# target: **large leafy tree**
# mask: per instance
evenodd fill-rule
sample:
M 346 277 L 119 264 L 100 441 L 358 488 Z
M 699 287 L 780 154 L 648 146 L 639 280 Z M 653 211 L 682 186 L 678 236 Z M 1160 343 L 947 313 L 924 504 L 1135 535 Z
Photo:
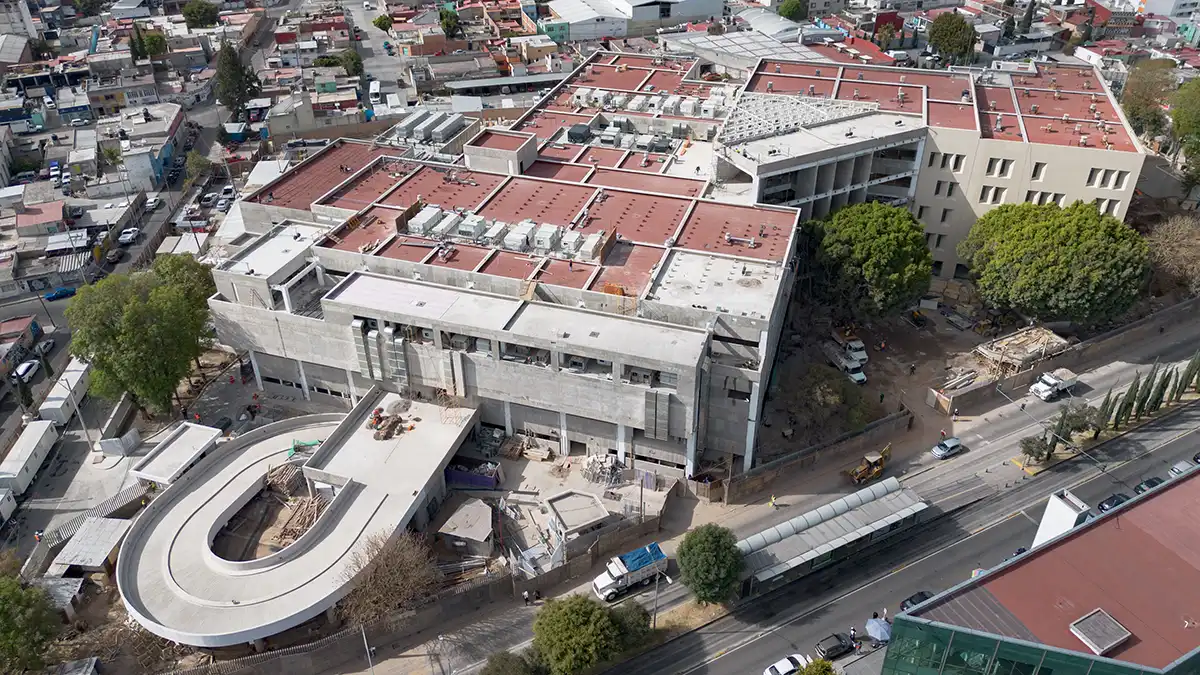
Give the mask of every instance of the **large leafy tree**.
M 163 411 L 170 409 L 171 398 L 179 382 L 187 375 L 201 340 L 196 334 L 197 329 L 187 291 L 175 285 L 166 283 L 151 271 L 128 275 L 113 275 L 96 284 L 82 288 L 65 312 L 74 332 L 71 347 L 72 354 L 92 364 L 92 386 L 95 393 L 114 400 L 128 391 L 139 408 L 151 407 Z
M 224 41 L 218 53 L 216 73 L 215 92 L 220 103 L 231 112 L 241 111 L 247 102 L 258 96 L 262 91 L 261 83 L 257 75 L 251 67 L 243 65 L 237 51 L 229 42 Z
M 947 12 L 936 17 L 930 26 L 928 33 L 928 41 L 942 56 L 963 59 L 971 55 L 978 37 L 973 27 L 957 12 Z
M 153 273 L 162 281 L 177 288 L 183 293 L 188 306 L 188 314 L 177 319 L 188 323 L 188 333 L 196 337 L 195 356 L 199 369 L 198 355 L 208 347 L 210 342 L 207 327 L 209 312 L 207 299 L 217 291 L 209 267 L 199 262 L 190 254 L 169 254 L 156 257 L 152 267 Z
M 439 10 L 439 23 L 444 33 L 446 38 L 454 38 L 460 31 L 460 23 L 459 18 L 456 12 L 450 9 L 443 8 Z
M 186 159 L 186 171 L 188 178 L 194 179 L 210 171 L 212 167 L 212 163 L 206 156 L 195 150 L 187 152 Z
M 1019 32 L 1023 34 L 1027 33 L 1031 30 L 1032 24 L 1036 17 L 1037 11 L 1037 4 L 1035 0 L 1030 0 L 1022 16 L 1018 25 Z
M 896 33 L 895 27 L 889 23 L 884 23 L 878 27 L 876 34 L 879 46 L 883 49 L 890 49 L 892 41 L 895 39 Z
M 700 603 L 723 603 L 731 597 L 738 583 L 743 562 L 736 538 L 730 529 L 710 523 L 693 529 L 686 534 L 677 551 L 677 557 L 683 583 L 689 587 Z
M 801 21 L 807 18 L 808 14 L 808 6 L 806 0 L 784 0 L 777 8 L 778 15 L 793 21 Z
M 1185 288 L 1191 295 L 1200 295 L 1200 218 L 1190 215 L 1180 214 L 1172 216 L 1166 220 L 1154 225 L 1147 238 L 1154 275 L 1159 290 L 1166 291 L 1174 287 Z
M 217 22 L 219 14 L 219 10 L 217 6 L 204 0 L 190 0 L 183 8 L 181 13 L 188 28 L 202 28 L 214 26 Z
M 889 315 L 901 311 L 915 302 L 928 291 L 931 279 L 932 257 L 925 243 L 922 227 L 908 210 L 873 202 L 854 205 L 840 210 L 825 224 L 819 255 L 821 264 L 831 282 L 831 302 L 840 307 L 848 307 L 857 317 L 866 318 Z
M 1200 136 L 1200 80 L 1193 79 L 1182 86 L 1176 91 L 1171 100 L 1171 115 L 1176 135 L 1181 138 Z
M 1156 136 L 1162 133 L 1166 125 L 1166 114 L 1162 109 L 1172 85 L 1171 71 L 1174 67 L 1174 62 L 1168 59 L 1153 59 L 1140 62 L 1134 67 L 1125 84 L 1121 99 L 1121 105 L 1131 125 L 1137 133 L 1150 137 Z
M 618 654 L 622 647 L 622 637 L 620 629 L 609 609 L 594 599 L 583 595 L 571 595 L 566 597 L 548 600 L 538 613 L 533 624 L 533 645 L 542 656 L 554 675 L 573 675 L 584 671 Z
M 147 56 L 156 56 L 167 53 L 168 45 L 165 37 L 158 33 L 149 33 L 143 36 L 143 44 L 145 52 Z
M 481 675 L 534 675 L 534 670 L 522 656 L 507 651 L 503 651 L 491 655 L 481 671 Z
M 313 65 L 319 67 L 342 67 L 349 76 L 360 76 L 364 74 L 363 63 L 360 55 L 355 50 L 345 50 L 337 54 L 329 54 L 320 56 L 313 60 Z
M 1127 311 L 1136 302 L 1147 276 L 1149 255 L 1147 245 L 1136 232 L 1111 216 L 1101 215 L 1093 204 L 1078 202 L 1066 208 L 1050 205 L 1021 204 L 1000 206 L 980 218 L 959 248 L 959 255 L 969 261 L 981 296 L 994 307 L 1013 309 L 1040 320 L 1070 320 L 1089 325 L 1113 319 Z
M 390 30 L 393 25 L 393 20 L 389 14 L 381 14 L 375 18 L 372 22 L 374 26 L 385 32 Z
M 0 671 L 16 673 L 42 669 L 48 647 L 60 628 L 60 622 L 43 589 L 26 586 L 15 576 L 0 576 Z

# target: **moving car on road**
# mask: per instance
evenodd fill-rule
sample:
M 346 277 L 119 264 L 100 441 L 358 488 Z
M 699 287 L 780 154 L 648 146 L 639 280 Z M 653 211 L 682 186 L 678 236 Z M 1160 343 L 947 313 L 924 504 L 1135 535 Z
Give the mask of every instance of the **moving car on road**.
M 122 230 L 117 240 L 119 245 L 129 245 L 134 243 L 140 235 L 140 230 L 137 228 L 127 228 Z
M 44 300 L 51 301 L 71 297 L 76 294 L 76 289 L 71 287 L 59 287 L 47 293 L 43 296 Z
M 938 459 L 946 459 L 958 454 L 963 451 L 964 447 L 960 439 L 956 437 L 950 437 L 941 441 L 931 449 L 931 454 Z
M 842 633 L 835 633 L 823 639 L 816 644 L 816 651 L 821 658 L 831 661 L 855 650 L 855 644 L 848 634 Z
M 119 248 L 114 248 L 109 250 L 105 256 L 106 261 L 111 264 L 115 264 L 119 262 L 123 256 L 123 251 Z

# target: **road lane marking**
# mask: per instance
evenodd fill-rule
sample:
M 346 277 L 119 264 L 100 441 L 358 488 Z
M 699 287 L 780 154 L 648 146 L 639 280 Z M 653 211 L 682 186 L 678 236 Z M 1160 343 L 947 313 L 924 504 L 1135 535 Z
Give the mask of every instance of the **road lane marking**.
M 892 577 L 907 568 L 923 563 L 929 559 L 1001 525 L 1019 515 L 1023 515 L 1036 525 L 1037 521 L 1025 513 L 1025 509 L 1038 503 L 1047 497 L 1043 495 L 1029 501 L 1017 510 L 991 521 L 972 531 L 965 537 L 949 545 L 896 568 L 817 607 L 805 610 L 773 625 L 742 642 L 723 650 L 717 655 L 684 671 L 680 671 L 678 675 L 687 675 L 711 664 L 723 657 L 748 646 L 808 616 L 821 611 L 856 594 Z M 1106 475 L 1111 471 L 1138 460 L 1199 430 L 1198 427 L 1180 433 L 1134 457 L 1114 465 L 1107 472 L 1102 472 L 1093 465 L 1094 473 L 1080 479 L 1063 490 L 1070 490 Z

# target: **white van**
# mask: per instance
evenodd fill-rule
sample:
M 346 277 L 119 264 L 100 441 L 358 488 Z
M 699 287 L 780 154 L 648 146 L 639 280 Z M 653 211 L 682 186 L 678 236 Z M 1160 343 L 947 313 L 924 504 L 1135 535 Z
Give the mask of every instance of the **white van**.
M 842 372 L 855 384 L 865 384 L 867 379 L 860 363 L 846 356 L 838 345 L 831 341 L 822 343 L 822 349 L 829 363 Z

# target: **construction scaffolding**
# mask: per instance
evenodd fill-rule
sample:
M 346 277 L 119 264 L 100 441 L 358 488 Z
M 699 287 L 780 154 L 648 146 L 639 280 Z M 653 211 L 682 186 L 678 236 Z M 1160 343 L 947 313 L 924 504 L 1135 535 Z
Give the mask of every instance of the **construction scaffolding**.
M 615 455 L 595 454 L 586 457 L 582 471 L 583 477 L 591 483 L 610 486 L 624 482 L 623 476 L 624 468 Z

